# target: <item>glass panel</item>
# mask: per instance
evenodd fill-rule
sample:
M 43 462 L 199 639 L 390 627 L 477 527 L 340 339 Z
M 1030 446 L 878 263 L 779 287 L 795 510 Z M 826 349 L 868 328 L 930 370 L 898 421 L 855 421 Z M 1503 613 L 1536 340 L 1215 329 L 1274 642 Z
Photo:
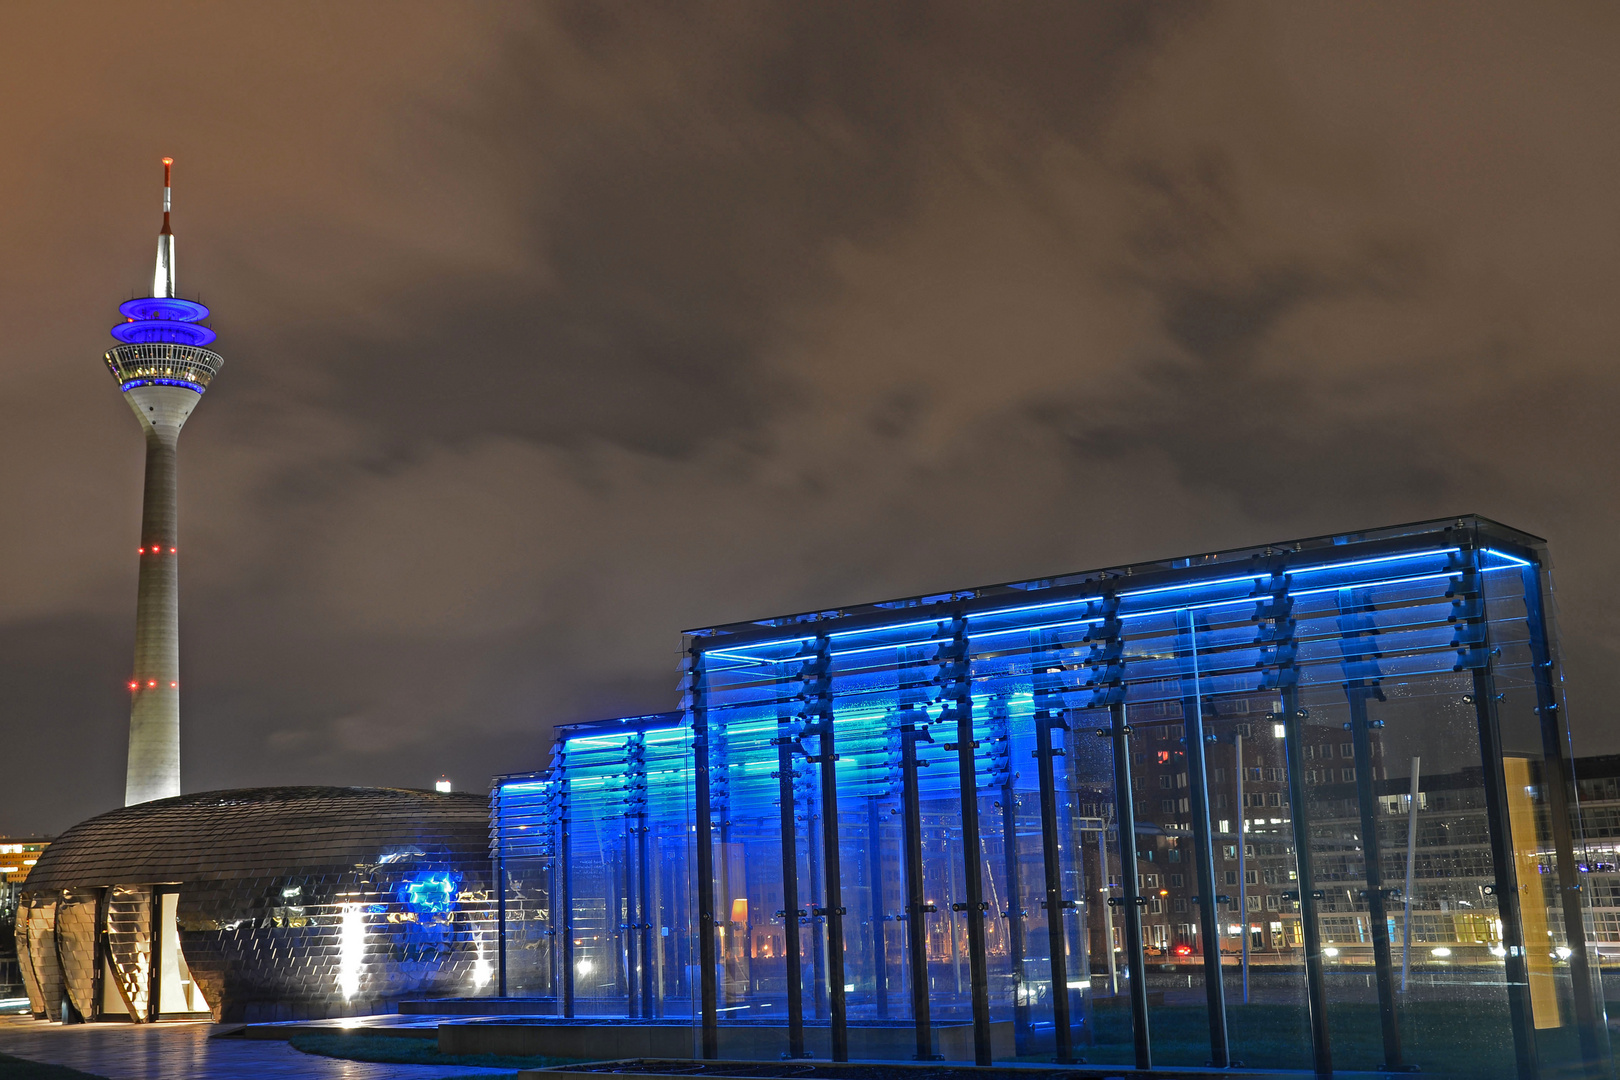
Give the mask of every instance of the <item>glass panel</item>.
M 1335 1068 L 1376 1070 L 1388 1057 L 1380 1004 L 1381 977 L 1393 1010 L 1402 1061 L 1435 1075 L 1513 1076 L 1515 1060 L 1501 953 L 1472 677 L 1457 666 L 1451 575 L 1440 576 L 1322 592 L 1296 602 L 1300 651 L 1307 787 L 1325 954 Z M 1373 921 L 1364 835 L 1369 820 L 1381 851 L 1377 873 L 1390 904 L 1382 928 Z M 1405 888 L 1414 760 L 1419 771 L 1410 901 Z M 1380 970 L 1376 937 L 1382 932 L 1390 946 L 1387 970 Z M 1365 724 L 1367 753 L 1357 755 L 1356 725 Z M 1365 804 L 1357 780 L 1366 780 L 1372 805 Z
M 1089 1062 L 1127 1064 L 1135 1061 L 1124 928 L 1118 910 L 1109 903 L 1122 897 L 1122 854 L 1115 807 L 1115 768 L 1111 739 L 1098 736 L 1112 725 L 1106 709 L 1075 709 L 1069 713 L 1070 730 L 1066 739 L 1065 773 L 1073 816 L 1072 831 L 1079 834 L 1074 853 L 1075 897 L 1084 900 L 1073 917 L 1074 953 L 1089 959 L 1071 966 L 1071 981 L 1078 981 L 1089 965 L 1090 981 L 1080 992 L 1090 998 L 1075 1019 L 1084 1033 L 1075 1050 Z M 1084 656 L 1084 646 L 1076 648 L 1076 659 Z
M 210 1007 L 194 982 L 180 942 L 176 917 L 179 895 L 172 892 L 159 893 L 160 909 L 158 913 L 160 971 L 159 984 L 159 1014 L 179 1015 L 206 1012 Z
M 1559 794 L 1570 804 L 1556 832 L 1550 806 L 1551 786 L 1567 768 L 1568 742 L 1558 737 L 1561 727 L 1549 669 L 1537 669 L 1536 659 L 1549 657 L 1544 645 L 1531 639 L 1548 631 L 1543 625 L 1532 628 L 1530 615 L 1539 605 L 1525 601 L 1543 587 L 1534 568 L 1513 567 L 1511 558 L 1487 551 L 1483 553 L 1481 578 L 1489 636 L 1491 687 L 1495 694 L 1504 758 L 1502 765 L 1529 974 L 1529 998 L 1537 1055 L 1545 1076 L 1585 1075 L 1581 1028 L 1590 1044 L 1584 1052 L 1609 1057 L 1596 950 L 1583 938 L 1570 940 L 1564 904 L 1566 894 L 1578 905 L 1581 894 L 1565 891 L 1561 879 L 1578 882 L 1584 866 L 1574 842 L 1580 827 L 1573 809 L 1573 794 L 1566 785 Z M 1567 758 L 1563 763 L 1546 758 L 1546 727 L 1551 733 L 1555 754 Z M 1575 951 L 1581 949 L 1589 969 L 1576 981 L 1582 958 Z M 1542 694 L 1554 708 L 1544 716 Z
M 1131 1064 L 1132 1039 L 1120 910 L 1103 902 L 1140 883 L 1153 1048 L 1158 1066 L 1202 1065 L 1212 1054 L 1205 957 L 1219 951 L 1231 1056 L 1250 1067 L 1309 1068 L 1300 861 L 1311 860 L 1335 1065 L 1351 1071 L 1415 1065 L 1436 1075 L 1499 1075 L 1515 1063 L 1496 891 L 1498 869 L 1534 882 L 1541 922 L 1524 930 L 1550 943 L 1530 971 L 1556 1020 L 1537 1029 L 1547 1062 L 1568 1055 L 1568 1015 L 1580 999 L 1558 946 L 1571 940 L 1547 891 L 1566 865 L 1546 806 L 1538 724 L 1503 718 L 1511 789 L 1498 803 L 1518 845 L 1514 867 L 1493 866 L 1486 779 L 1480 756 L 1482 634 L 1500 637 L 1501 710 L 1540 716 L 1524 602 L 1511 591 L 1523 560 L 1491 554 L 1482 598 L 1466 539 L 1492 527 L 1464 519 L 713 629 L 696 633 L 714 773 L 718 904 L 734 942 L 719 975 L 724 1010 L 768 1018 L 785 1013 L 787 956 L 801 959 L 807 1023 L 826 1022 L 832 968 L 826 922 L 815 916 L 779 966 L 757 909 L 796 874 L 802 910 L 834 905 L 845 909 L 844 986 L 852 1029 L 909 1019 L 911 983 L 924 987 L 934 1049 L 952 1059 L 971 1054 L 974 984 L 969 932 L 984 902 L 984 980 L 996 1058 L 1054 1055 L 1060 1000 L 1088 1061 Z M 1110 710 L 1124 705 L 1137 831 L 1121 840 L 1115 828 Z M 1195 849 L 1196 786 L 1185 741 L 1189 724 L 1202 725 L 1211 842 Z M 1301 806 L 1293 806 L 1282 722 L 1299 725 Z M 1055 715 L 1050 804 L 1045 808 L 1037 731 Z M 841 898 L 830 899 L 822 829 L 836 828 Z M 908 853 L 906 780 L 916 777 L 920 842 Z M 920 857 L 921 911 L 906 911 L 908 854 Z M 792 840 L 782 865 L 781 782 L 787 781 Z M 1220 897 L 1217 933 L 1202 926 L 1200 899 Z M 956 743 L 969 755 L 973 789 L 964 805 Z M 836 770 L 837 808 L 822 805 L 824 770 Z M 971 735 L 958 734 L 953 706 L 970 701 Z M 969 896 L 964 857 L 982 877 L 982 896 Z M 978 835 L 963 834 L 966 805 L 977 808 Z M 914 920 L 924 970 L 910 972 Z M 1052 973 L 1055 940 L 1065 941 L 1064 970 Z M 827 747 L 817 732 L 830 713 L 836 734 Z M 907 727 L 922 729 L 909 770 Z M 1310 834 L 1310 852 L 1294 851 L 1295 828 Z M 1048 928 L 1049 887 L 1062 906 Z M 1047 837 L 1062 838 L 1049 869 Z
M 1276 715 L 1282 705 L 1273 692 L 1224 695 L 1212 698 L 1206 705 L 1206 734 L 1212 739 L 1206 761 L 1212 829 L 1216 895 L 1227 898 L 1219 903 L 1220 942 L 1233 1057 L 1250 1067 L 1309 1069 L 1311 1056 L 1304 969 L 1304 942 L 1284 741 Z

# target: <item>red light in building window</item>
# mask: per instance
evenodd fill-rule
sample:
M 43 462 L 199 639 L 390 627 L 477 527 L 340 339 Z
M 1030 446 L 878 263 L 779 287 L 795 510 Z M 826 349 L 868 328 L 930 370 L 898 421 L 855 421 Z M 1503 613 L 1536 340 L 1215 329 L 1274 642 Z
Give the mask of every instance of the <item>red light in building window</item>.
M 1170 759 L 1170 753 L 1167 751 L 1158 751 L 1157 756 L 1158 762 L 1161 764 L 1167 764 Z

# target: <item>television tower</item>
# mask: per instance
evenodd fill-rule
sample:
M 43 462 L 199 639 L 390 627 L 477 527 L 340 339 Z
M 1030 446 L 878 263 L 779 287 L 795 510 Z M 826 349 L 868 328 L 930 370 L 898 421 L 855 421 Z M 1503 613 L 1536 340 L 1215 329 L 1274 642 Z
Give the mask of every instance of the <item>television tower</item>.
M 199 322 L 210 314 L 205 306 L 176 295 L 174 237 L 170 225 L 170 172 L 174 159 L 164 157 L 163 222 L 159 236 L 151 296 L 124 302 L 119 309 L 125 320 L 110 331 L 119 342 L 104 358 L 143 428 L 146 444 L 145 484 L 142 516 L 134 668 L 128 689 L 132 693 L 125 805 L 180 795 L 178 623 L 177 446 L 180 430 L 224 361 L 220 355 L 206 348 L 217 335 Z

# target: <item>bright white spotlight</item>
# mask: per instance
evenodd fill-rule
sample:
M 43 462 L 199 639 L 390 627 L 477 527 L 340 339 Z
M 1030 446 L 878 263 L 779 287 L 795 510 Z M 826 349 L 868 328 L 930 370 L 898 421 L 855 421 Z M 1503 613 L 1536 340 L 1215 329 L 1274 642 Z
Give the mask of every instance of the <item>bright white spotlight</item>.
M 359 990 L 365 942 L 364 918 L 361 904 L 349 903 L 343 905 L 339 945 L 340 949 L 338 983 L 345 1001 L 351 1000 Z

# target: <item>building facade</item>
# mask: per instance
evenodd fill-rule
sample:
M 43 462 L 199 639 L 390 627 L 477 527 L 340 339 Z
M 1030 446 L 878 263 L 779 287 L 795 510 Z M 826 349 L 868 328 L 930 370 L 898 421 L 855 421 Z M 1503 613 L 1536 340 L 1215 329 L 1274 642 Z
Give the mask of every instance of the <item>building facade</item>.
M 389 1011 L 403 998 L 460 996 L 487 991 L 495 968 L 495 924 L 487 847 L 488 805 L 479 796 L 394 789 L 295 787 L 208 792 L 143 803 L 89 819 L 67 831 L 42 853 L 21 892 L 16 924 L 19 960 L 32 1012 L 41 1019 L 146 1021 L 196 1017 L 241 1021 L 311 1018 Z
M 898 1029 L 910 1040 L 904 1056 L 930 1057 L 950 1042 L 982 1065 L 1020 1055 L 1150 1066 L 1243 1063 L 1324 1073 L 1415 1066 L 1439 1075 L 1522 1077 L 1596 1075 L 1611 1067 L 1592 925 L 1581 910 L 1583 862 L 1541 540 L 1480 518 L 1460 518 L 702 629 L 688 634 L 682 712 L 562 730 L 550 770 L 496 783 L 492 846 L 504 883 L 506 992 L 540 998 L 561 1015 L 685 1018 L 697 1056 L 715 1057 L 734 1026 L 763 1024 L 790 1057 L 824 1047 L 835 1059 Z
M 42 851 L 49 845 L 49 838 L 36 836 L 0 837 L 0 1000 L 15 1000 L 26 995 L 16 950 L 14 930 L 15 919 L 23 884 Z

